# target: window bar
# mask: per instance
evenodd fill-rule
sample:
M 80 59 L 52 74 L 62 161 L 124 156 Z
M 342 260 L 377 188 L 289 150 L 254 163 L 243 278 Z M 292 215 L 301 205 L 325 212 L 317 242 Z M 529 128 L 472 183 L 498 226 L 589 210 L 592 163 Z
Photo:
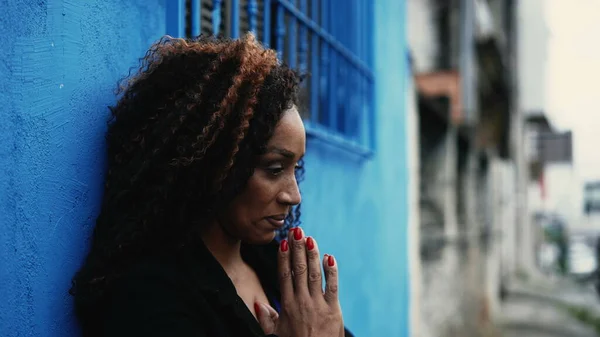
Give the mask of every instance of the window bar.
M 357 111 L 359 108 L 359 100 L 358 95 L 360 92 L 358 85 L 357 76 L 357 72 L 352 69 L 348 76 L 349 85 L 347 93 L 348 97 L 347 112 L 348 116 L 346 118 L 346 131 L 349 136 L 355 141 L 356 135 L 356 129 Z
M 366 0 L 358 0 L 357 4 L 359 7 L 357 11 L 358 40 L 357 53 L 360 60 L 366 63 L 365 43 L 366 25 L 366 17 L 368 14 L 366 8 Z M 356 118 L 357 124 L 362 126 L 363 120 L 366 116 L 368 102 L 366 88 L 366 79 L 361 73 L 357 74 L 358 88 L 358 106 Z M 357 128 L 357 136 L 362 145 L 368 148 L 367 137 L 362 135 L 363 131 L 360 129 L 367 129 L 365 128 Z
M 346 135 L 348 131 L 347 125 L 348 121 L 348 113 L 347 109 L 348 105 L 347 84 L 347 64 L 342 57 L 337 60 L 337 82 L 338 84 L 336 92 L 338 105 L 337 108 L 337 115 L 338 131 L 339 131 Z
M 213 31 L 213 35 L 217 36 L 219 33 L 220 26 L 221 22 L 221 10 L 222 0 L 213 0 L 212 21 Z
M 328 111 L 329 117 L 329 126 L 334 130 L 338 130 L 337 113 L 338 102 L 337 101 L 337 75 L 338 71 L 337 66 L 337 54 L 334 49 L 330 48 L 329 63 L 329 107 Z M 330 1 L 328 11 L 324 16 L 328 18 L 329 23 L 328 27 L 333 36 L 338 37 L 336 23 L 335 6 L 333 1 Z
M 258 5 L 256 0 L 248 0 L 247 8 L 249 25 L 249 30 L 256 35 L 257 35 L 257 21 Z
M 289 27 L 288 36 L 288 64 L 291 69 L 296 69 L 297 57 L 297 18 L 293 15 L 289 15 L 288 18 L 289 22 L 288 23 Z
M 270 32 L 271 26 L 271 0 L 264 0 L 263 5 L 264 6 L 263 11 L 263 43 L 266 48 L 269 48 L 270 44 L 271 30 Z
M 318 121 L 318 114 L 320 86 L 319 68 L 318 59 L 319 55 L 318 51 L 319 47 L 319 36 L 312 32 L 311 39 L 311 78 L 310 76 L 311 84 L 311 100 L 310 98 L 311 106 L 311 113 L 310 118 L 312 123 L 316 124 Z M 318 6 L 319 0 L 311 0 L 311 15 L 312 19 L 316 21 L 318 16 Z M 321 57 L 323 54 L 323 49 L 321 49 Z
M 321 26 L 303 13 L 292 3 L 288 0 L 277 0 L 278 3 L 283 6 L 286 11 L 292 15 L 295 15 L 298 21 L 306 25 L 311 31 L 311 32 L 319 35 L 321 39 L 328 43 L 329 47 L 333 49 L 342 57 L 350 61 L 360 72 L 364 73 L 367 77 L 372 78 L 373 74 L 370 68 L 366 64 L 350 51 Z
M 359 136 L 359 143 L 364 146 L 368 148 L 368 140 L 369 132 L 366 130 L 369 128 L 368 121 L 367 86 L 368 88 L 367 81 L 365 78 L 361 76 L 359 83 L 360 96 L 361 102 L 358 116 L 358 120 L 361 124 L 366 126 L 358 130 Z
M 279 59 L 283 59 L 283 48 L 285 32 L 285 25 L 284 14 L 285 16 L 284 8 L 281 4 L 277 4 L 277 18 L 275 31 L 276 37 L 276 51 L 277 49 Z
M 299 37 L 300 41 L 299 52 L 299 68 L 301 72 L 305 72 L 307 68 L 307 55 L 308 49 L 307 30 L 306 25 L 300 22 L 300 28 Z M 307 14 L 307 0 L 300 0 L 300 8 L 303 13 Z
M 361 110 L 361 114 L 359 117 L 362 122 L 366 123 L 366 127 L 361 130 L 361 144 L 366 147 L 369 148 L 370 141 L 369 136 L 370 138 L 370 127 L 369 123 L 370 119 L 369 115 L 370 111 L 369 106 L 369 100 L 370 96 L 369 89 L 369 83 L 364 77 L 362 80 L 362 89 L 364 97 L 364 103 Z
M 365 0 L 360 0 L 357 4 L 361 7 L 358 11 L 358 20 L 359 24 L 358 35 L 359 39 L 358 40 L 358 55 L 363 62 L 365 61 L 365 36 L 367 28 L 365 22 L 365 16 L 367 12 L 365 6 Z
M 367 15 L 365 24 L 367 29 L 365 29 L 366 33 L 365 37 L 363 40 L 365 43 L 366 59 L 366 63 L 369 68 L 373 69 L 373 54 L 371 48 L 369 48 L 368 39 L 367 41 L 366 37 L 373 36 L 373 17 L 374 13 L 373 4 L 367 1 L 366 5 L 367 9 L 366 11 Z
M 319 102 L 323 101 L 327 102 L 327 92 L 330 85 L 330 76 L 328 72 L 330 65 L 330 57 L 331 49 L 328 45 L 325 39 L 321 39 L 320 54 L 321 57 L 320 82 L 319 92 L 320 96 Z M 321 1 L 321 26 L 325 29 L 327 29 L 329 16 L 328 15 L 328 7 L 326 1 Z M 322 115 L 319 121 L 329 121 L 325 118 L 329 118 L 330 114 L 328 113 L 329 107 L 327 109 L 323 109 L 318 112 Z M 321 107 L 325 105 L 320 104 Z
M 167 35 L 174 37 L 185 37 L 185 0 L 173 0 L 167 2 L 167 6 L 166 10 L 167 16 L 167 22 L 166 29 Z
M 375 131 L 375 124 L 377 117 L 373 108 L 373 102 L 375 99 L 375 95 L 373 83 L 369 80 L 367 80 L 367 86 L 369 93 L 367 105 L 367 109 L 369 116 L 369 142 L 367 145 L 371 150 L 376 146 Z
M 349 43 L 352 51 L 356 56 L 357 54 L 356 42 L 358 34 L 358 25 L 357 27 L 358 22 L 356 20 L 357 5 L 356 1 L 352 1 L 348 9 L 348 13 L 347 17 L 349 21 L 354 23 L 353 27 L 352 28 L 348 33 Z
M 238 38 L 240 33 L 240 21 L 239 23 L 240 15 L 239 11 L 240 7 L 239 0 L 231 0 L 231 11 L 230 9 L 231 17 L 231 38 L 234 39 Z
M 346 32 L 350 29 L 343 29 L 340 24 L 343 23 L 352 22 L 347 20 L 346 12 L 347 14 L 348 1 L 333 1 L 335 7 L 335 11 L 337 14 L 336 26 L 336 30 L 338 35 L 338 39 L 345 47 L 349 49 L 346 39 Z
M 355 40 L 354 38 L 356 48 L 355 53 L 359 59 L 364 61 L 362 54 L 362 36 L 364 28 L 363 25 L 363 20 L 365 13 L 363 5 L 363 0 L 357 0 L 355 3 L 355 11 L 353 17 L 356 23 L 355 27 L 356 27 L 355 31 L 356 35 Z
M 359 108 L 359 98 L 360 90 L 358 87 L 358 81 L 357 77 L 358 73 L 354 67 L 350 64 L 348 64 L 349 69 L 348 78 L 348 90 L 347 92 L 348 98 L 346 124 L 346 131 L 352 140 L 356 140 L 357 112 Z M 356 55 L 358 55 L 357 43 L 359 28 L 359 21 L 357 17 L 357 1 L 351 1 L 348 10 L 348 18 L 350 22 L 354 22 L 348 36 L 350 50 Z
M 347 135 L 348 131 L 348 119 L 349 121 L 348 102 L 349 98 L 348 93 L 349 78 L 348 77 L 348 65 L 341 56 L 338 61 L 337 72 L 338 77 L 337 79 L 338 87 L 337 92 L 338 108 L 338 112 L 337 116 L 338 128 L 343 134 Z M 335 1 L 338 14 L 337 26 L 336 27 L 339 35 L 339 39 L 350 51 L 351 49 L 348 39 L 351 28 L 343 27 L 341 23 L 347 23 L 352 22 L 348 16 L 349 4 L 353 1 L 341 1 Z
M 192 37 L 196 37 L 200 35 L 201 29 L 201 14 L 200 1 L 202 0 L 191 0 L 191 33 Z
M 368 133 L 368 148 L 373 149 L 377 146 L 375 134 L 374 130 L 377 117 L 373 108 L 373 103 L 375 98 L 373 78 L 366 79 L 367 93 L 367 115 L 369 126 L 367 129 Z M 372 47 L 370 48 L 371 44 L 367 37 L 373 36 L 374 30 L 374 7 L 373 3 L 367 1 L 367 12 L 368 14 L 366 22 L 366 30 L 367 34 L 364 38 L 367 64 L 369 68 L 373 69 L 374 63 Z
M 359 94 L 357 76 L 358 73 L 352 64 L 348 63 L 347 83 L 348 87 L 346 93 L 348 97 L 346 108 L 346 112 L 348 115 L 346 118 L 346 132 L 351 139 L 356 140 L 356 119 L 358 107 L 358 92 Z M 348 45 L 353 54 L 358 56 L 357 49 L 357 43 L 359 27 L 359 22 L 356 15 L 357 11 L 357 1 L 351 1 L 348 7 L 346 16 L 349 22 L 353 22 L 352 28 L 349 30 L 347 38 L 348 40 Z
M 342 30 L 340 29 L 341 23 L 345 18 L 343 15 L 343 8 L 346 7 L 342 4 L 347 1 L 331 0 L 331 7 L 330 11 L 331 19 L 331 29 L 332 33 L 341 44 L 344 45 Z

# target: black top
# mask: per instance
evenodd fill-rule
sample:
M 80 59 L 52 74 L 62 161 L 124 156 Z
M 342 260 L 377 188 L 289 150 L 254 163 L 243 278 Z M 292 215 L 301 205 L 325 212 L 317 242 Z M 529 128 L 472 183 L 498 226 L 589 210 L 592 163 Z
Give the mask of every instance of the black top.
M 265 336 L 261 327 L 237 293 L 232 282 L 218 262 L 203 244 L 199 244 L 192 248 L 186 248 L 169 256 L 150 258 L 134 267 L 119 280 L 112 290 L 104 318 L 103 335 L 114 337 L 132 337 L 136 336 L 153 337 L 236 337 Z M 280 296 L 277 273 L 277 242 L 262 246 L 242 245 L 242 257 L 256 272 L 273 307 L 277 309 Z M 352 336 L 347 330 L 345 336 Z

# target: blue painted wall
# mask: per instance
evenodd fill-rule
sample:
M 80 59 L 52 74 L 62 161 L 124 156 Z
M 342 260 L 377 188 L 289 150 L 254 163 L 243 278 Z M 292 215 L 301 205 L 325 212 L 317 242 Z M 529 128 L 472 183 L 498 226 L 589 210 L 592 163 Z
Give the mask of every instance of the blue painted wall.
M 68 336 L 77 334 L 71 308 L 72 299 L 67 295 L 71 276 L 80 264 L 87 247 L 85 240 L 88 236 L 99 208 L 103 179 L 104 135 L 108 113 L 107 106 L 113 103 L 117 80 L 133 66 L 151 43 L 164 33 L 164 1 L 148 0 L 125 1 L 119 0 L 0 0 L 0 43 L 2 50 L 0 67 L 0 336 Z
M 66 0 L 0 0 L 3 58 L 0 64 L 0 241 L 0 336 L 75 336 L 77 332 L 67 291 L 73 273 L 79 265 L 87 248 L 86 239 L 89 235 L 99 208 L 103 175 L 104 135 L 108 113 L 106 107 L 113 103 L 116 81 L 134 65 L 150 44 L 165 33 L 165 0 L 90 0 L 86 1 Z M 405 78 L 406 74 L 405 1 L 378 0 L 375 9 L 374 67 L 376 78 L 376 147 L 373 157 L 366 159 L 319 138 L 311 137 L 308 144 L 306 180 L 302 187 L 304 193 L 303 220 L 306 231 L 317 238 L 324 253 L 336 254 L 341 270 L 341 296 L 346 322 L 357 336 L 408 336 L 409 285 L 407 243 L 407 163 L 405 121 Z
M 316 238 L 322 253 L 334 254 L 340 263 L 340 292 L 345 322 L 357 336 L 409 336 L 408 211 L 407 189 L 408 183 L 406 117 L 406 85 L 407 67 L 405 29 L 405 1 L 393 0 L 378 0 L 374 6 L 374 33 L 375 109 L 375 148 L 373 157 L 367 159 L 342 149 L 317 137 L 310 137 L 307 146 L 305 181 L 301 187 L 303 194 L 303 226 L 308 234 Z

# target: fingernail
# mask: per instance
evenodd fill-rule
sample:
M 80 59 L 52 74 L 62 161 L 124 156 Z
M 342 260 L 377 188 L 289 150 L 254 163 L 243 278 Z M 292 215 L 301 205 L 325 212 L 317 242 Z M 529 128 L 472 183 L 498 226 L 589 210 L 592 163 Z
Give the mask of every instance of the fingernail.
M 329 255 L 328 258 L 328 264 L 330 267 L 334 266 L 335 262 L 335 261 L 333 256 Z
M 258 316 L 260 311 L 260 307 L 258 303 L 254 303 L 254 306 L 255 312 L 258 318 Z
M 287 252 L 288 250 L 288 244 L 287 239 L 286 241 L 285 239 L 281 241 L 280 247 L 282 252 Z
M 306 241 L 306 245 L 308 249 L 309 250 L 313 250 L 315 245 L 313 240 L 312 237 L 307 237 Z
M 296 240 L 300 240 L 302 237 L 302 230 L 299 228 L 295 228 L 294 235 L 294 239 Z

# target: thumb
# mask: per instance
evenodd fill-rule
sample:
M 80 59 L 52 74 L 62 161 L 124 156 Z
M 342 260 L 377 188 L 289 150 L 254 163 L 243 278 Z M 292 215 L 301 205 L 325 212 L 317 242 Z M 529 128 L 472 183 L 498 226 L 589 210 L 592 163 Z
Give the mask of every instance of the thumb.
M 255 302 L 254 306 L 257 318 L 259 323 L 266 335 L 275 333 L 277 323 L 279 316 L 277 312 L 270 306 L 259 302 Z

